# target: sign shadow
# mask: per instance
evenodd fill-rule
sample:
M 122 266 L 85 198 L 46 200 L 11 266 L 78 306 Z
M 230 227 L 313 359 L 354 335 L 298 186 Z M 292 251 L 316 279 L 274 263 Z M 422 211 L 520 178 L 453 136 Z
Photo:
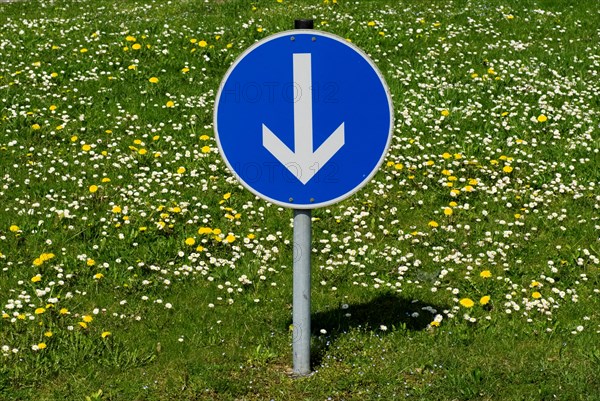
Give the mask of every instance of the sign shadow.
M 311 364 L 313 368 L 319 366 L 329 347 L 334 344 L 337 338 L 357 328 L 369 331 L 375 331 L 380 335 L 385 335 L 397 331 L 421 331 L 429 328 L 436 315 L 449 308 L 447 306 L 433 305 L 392 294 L 386 294 L 378 296 L 367 302 L 351 304 L 343 304 L 336 308 L 324 311 L 313 313 L 311 317 L 311 329 L 314 341 L 311 350 Z M 326 341 L 318 341 L 321 337 Z

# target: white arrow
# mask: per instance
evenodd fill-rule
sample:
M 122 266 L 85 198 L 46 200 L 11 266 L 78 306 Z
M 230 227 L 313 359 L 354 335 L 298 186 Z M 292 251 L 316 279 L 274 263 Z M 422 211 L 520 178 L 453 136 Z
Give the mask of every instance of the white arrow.
M 311 53 L 293 53 L 293 76 L 295 87 L 299 89 L 294 105 L 294 151 L 290 150 L 265 124 L 262 125 L 263 135 L 263 146 L 274 156 L 303 184 L 307 184 L 314 176 L 339 150 L 344 144 L 344 122 L 320 145 L 316 152 L 313 148 L 312 93 Z

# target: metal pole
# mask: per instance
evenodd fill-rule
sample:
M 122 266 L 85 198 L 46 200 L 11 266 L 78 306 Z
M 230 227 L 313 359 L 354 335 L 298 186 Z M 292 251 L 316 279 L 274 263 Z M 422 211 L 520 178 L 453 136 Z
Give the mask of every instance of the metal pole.
M 293 285 L 293 370 L 296 375 L 306 375 L 310 373 L 310 353 L 311 331 L 311 210 L 294 210 L 293 234 L 294 244 Z
M 304 210 L 294 209 L 293 232 L 294 249 L 293 272 L 293 370 L 296 375 L 303 376 L 310 374 L 311 311 L 311 210 Z M 313 20 L 295 20 L 295 29 L 313 29 Z

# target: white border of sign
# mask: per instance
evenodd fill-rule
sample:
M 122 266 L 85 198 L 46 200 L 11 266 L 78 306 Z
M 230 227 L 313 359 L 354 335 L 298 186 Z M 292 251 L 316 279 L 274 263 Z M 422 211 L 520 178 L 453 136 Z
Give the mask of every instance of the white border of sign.
M 332 205 L 346 199 L 356 193 L 369 182 L 378 171 L 386 156 L 389 150 L 394 129 L 394 113 L 392 100 L 390 91 L 380 71 L 366 53 L 355 45 L 341 37 L 324 31 L 303 29 L 285 31 L 266 37 L 255 43 L 238 56 L 234 63 L 230 66 L 221 82 L 215 101 L 213 117 L 213 127 L 219 151 L 227 167 L 241 184 L 253 194 L 276 205 L 293 209 L 313 209 Z M 390 119 L 388 136 L 384 150 L 379 160 L 371 172 L 367 177 L 351 190 L 336 198 L 325 202 L 306 204 L 299 204 L 291 202 L 284 202 L 273 199 L 257 191 L 250 185 L 245 182 L 234 170 L 222 148 L 219 137 L 217 119 L 219 103 L 223 88 L 228 80 L 231 73 L 244 58 L 255 49 L 272 40 L 287 36 L 295 36 L 300 34 L 306 34 L 318 37 L 319 36 L 330 38 L 351 48 L 359 54 L 371 67 L 375 72 L 380 80 L 385 90 L 388 101 Z

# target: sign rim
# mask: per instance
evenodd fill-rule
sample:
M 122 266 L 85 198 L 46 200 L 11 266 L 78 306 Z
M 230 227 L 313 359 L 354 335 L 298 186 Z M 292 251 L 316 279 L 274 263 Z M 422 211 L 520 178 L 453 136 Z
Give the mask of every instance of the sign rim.
M 273 204 L 286 208 L 306 210 L 329 206 L 340 202 L 352 196 L 366 185 L 378 172 L 390 149 L 394 128 L 394 111 L 391 93 L 382 73 L 368 55 L 356 45 L 337 35 L 323 31 L 311 29 L 297 29 L 279 32 L 264 38 L 254 43 L 243 51 L 230 66 L 221 81 L 215 100 L 213 114 L 213 130 L 218 149 L 222 159 L 236 180 L 245 188 L 256 196 Z M 255 49 L 271 41 L 282 37 L 299 35 L 300 34 L 326 37 L 349 47 L 361 56 L 370 66 L 376 74 L 386 94 L 390 117 L 388 133 L 385 146 L 379 159 L 372 170 L 360 183 L 336 198 L 321 202 L 305 204 L 297 204 L 293 202 L 286 202 L 274 199 L 260 192 L 244 181 L 240 175 L 235 171 L 225 153 L 221 144 L 218 128 L 218 111 L 222 92 L 230 76 L 240 62 Z

